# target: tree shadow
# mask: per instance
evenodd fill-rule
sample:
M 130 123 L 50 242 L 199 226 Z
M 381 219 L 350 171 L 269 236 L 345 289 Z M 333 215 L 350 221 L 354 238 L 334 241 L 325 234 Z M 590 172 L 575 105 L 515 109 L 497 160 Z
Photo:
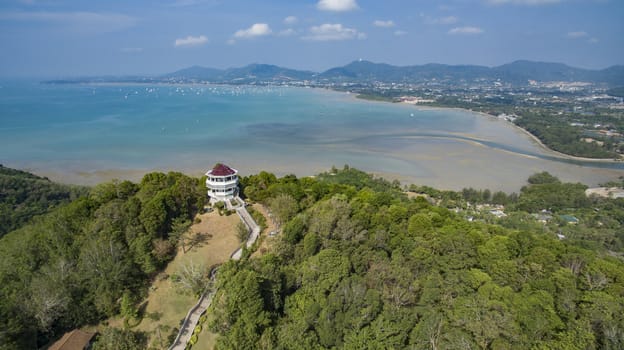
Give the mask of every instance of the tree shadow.
M 188 248 L 187 251 L 189 251 L 194 248 L 196 247 L 198 248 L 203 246 L 208 243 L 209 240 L 213 238 L 213 234 L 203 232 L 199 232 L 194 235 L 188 239 L 187 244 Z
M 139 317 L 139 318 L 143 318 L 145 315 L 148 302 L 149 301 L 145 300 L 138 306 L 137 311 L 138 311 L 137 313 Z
M 152 321 L 159 321 L 163 314 L 162 312 L 152 312 L 147 314 L 144 316 Z

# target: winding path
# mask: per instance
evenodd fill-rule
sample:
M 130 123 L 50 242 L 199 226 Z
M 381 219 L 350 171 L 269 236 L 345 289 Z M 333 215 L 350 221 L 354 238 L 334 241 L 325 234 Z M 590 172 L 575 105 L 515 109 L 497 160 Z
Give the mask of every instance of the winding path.
M 210 305 L 216 292 L 211 288 L 204 292 L 197 303 L 189 311 L 186 316 L 178 334 L 174 342 L 169 348 L 169 350 L 184 350 L 186 347 L 201 316 Z M 251 247 L 256 241 L 260 232 L 260 228 L 246 209 L 241 199 L 237 197 L 237 201 L 242 204 L 235 209 L 240 218 L 250 231 L 250 235 L 246 243 L 247 248 Z M 239 261 L 242 256 L 243 248 L 241 247 L 232 253 L 231 259 Z M 212 269 L 210 279 L 211 283 L 215 281 L 217 271 L 219 267 Z

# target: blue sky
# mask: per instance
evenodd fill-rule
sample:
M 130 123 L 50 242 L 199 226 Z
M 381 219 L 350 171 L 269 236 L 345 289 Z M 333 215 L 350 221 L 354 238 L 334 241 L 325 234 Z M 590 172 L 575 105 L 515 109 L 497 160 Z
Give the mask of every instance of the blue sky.
M 624 0 L 451 0 L 433 1 L 405 0 L 153 0 L 138 1 L 101 0 L 79 1 L 49 0 L 3 0 L 0 4 L 0 77 L 23 76 L 63 77 L 84 75 L 161 74 L 194 65 L 221 68 L 242 66 L 251 63 L 269 63 L 293 68 L 320 71 L 361 58 L 398 65 L 436 63 L 496 66 L 519 59 L 558 62 L 585 68 L 603 68 L 616 64 L 624 64 Z

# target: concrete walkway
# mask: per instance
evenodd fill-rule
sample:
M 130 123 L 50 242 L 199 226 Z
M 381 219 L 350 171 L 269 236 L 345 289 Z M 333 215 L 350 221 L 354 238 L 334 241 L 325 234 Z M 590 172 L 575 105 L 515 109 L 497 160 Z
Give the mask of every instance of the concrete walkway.
M 256 241 L 258 237 L 260 232 L 260 228 L 253 219 L 244 206 L 235 209 L 237 213 L 243 222 L 248 228 L 250 232 L 250 235 L 246 243 L 246 248 L 250 248 Z M 243 248 L 241 247 L 232 254 L 231 258 L 235 260 L 240 260 L 241 256 L 242 256 Z
M 190 309 L 186 316 L 178 334 L 174 342 L 169 348 L 169 350 L 184 350 L 190 339 L 200 317 L 211 304 L 213 297 L 217 290 L 208 289 L 200 298 L 197 304 Z M 247 226 L 250 231 L 250 235 L 246 243 L 247 248 L 251 247 L 257 239 L 260 232 L 260 228 L 248 212 L 243 204 L 235 209 L 243 223 Z M 240 260 L 243 249 L 239 248 L 231 255 L 231 259 Z M 211 272 L 210 281 L 214 283 L 218 268 L 214 268 Z M 243 203 L 241 199 L 237 197 L 238 203 Z
M 182 326 L 173 344 L 169 348 L 169 350 L 184 350 L 191 337 L 195 327 L 204 311 L 210 306 L 216 290 L 209 289 L 201 296 L 197 304 L 196 304 L 190 309 L 185 318 Z M 211 283 L 214 283 L 218 267 L 216 267 L 211 272 L 210 279 Z

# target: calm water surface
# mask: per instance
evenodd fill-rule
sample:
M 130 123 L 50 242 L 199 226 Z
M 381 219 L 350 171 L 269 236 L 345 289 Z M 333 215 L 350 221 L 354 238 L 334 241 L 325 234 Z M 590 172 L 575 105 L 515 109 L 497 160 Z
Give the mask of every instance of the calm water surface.
M 181 86 L 159 85 L 45 85 L 37 83 L 0 83 L 0 163 L 14 167 L 25 168 L 63 182 L 91 184 L 114 178 L 139 179 L 145 172 L 155 170 L 176 170 L 199 175 L 216 162 L 226 162 L 246 174 L 266 170 L 281 174 L 310 175 L 345 164 L 410 183 L 424 184 L 445 188 L 458 189 L 469 186 L 513 191 L 519 189 L 531 173 L 546 170 L 568 181 L 579 181 L 592 185 L 624 175 L 624 164 L 569 163 L 538 147 L 522 132 L 502 121 L 463 111 L 449 110 L 418 110 L 412 106 L 360 101 L 346 94 L 314 89 L 191 85 Z

